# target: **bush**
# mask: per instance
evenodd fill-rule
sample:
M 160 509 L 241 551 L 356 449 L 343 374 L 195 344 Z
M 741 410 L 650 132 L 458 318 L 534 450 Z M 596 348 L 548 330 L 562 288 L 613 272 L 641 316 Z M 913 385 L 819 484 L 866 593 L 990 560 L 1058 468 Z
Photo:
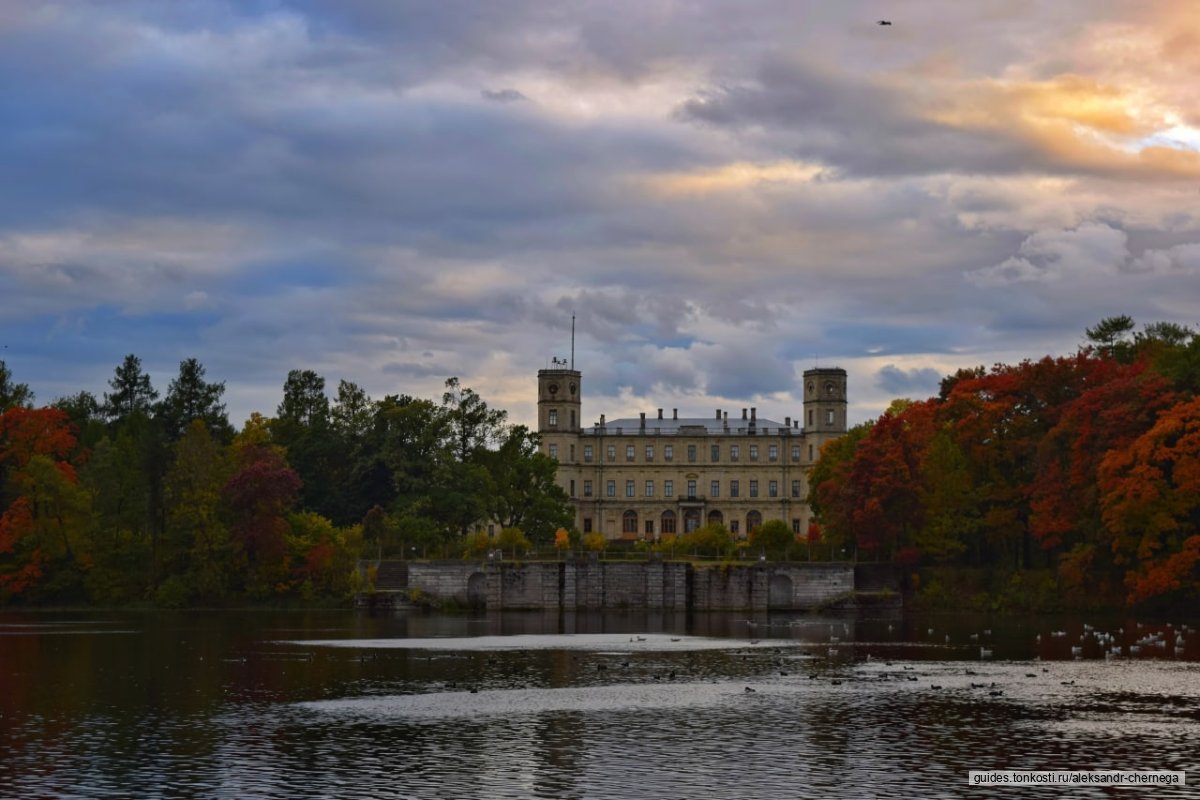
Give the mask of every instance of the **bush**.
M 185 607 L 189 600 L 189 589 L 182 576 L 174 575 L 165 580 L 157 589 L 154 596 L 155 605 L 159 607 L 176 609 Z
M 518 554 L 523 554 L 530 550 L 532 546 L 529 540 L 519 528 L 512 527 L 502 529 L 498 536 L 493 540 L 494 546 L 508 552 L 512 552 Z
M 770 559 L 779 559 L 784 558 L 795 541 L 795 536 L 786 523 L 782 520 L 772 519 L 764 523 L 750 533 L 749 540 L 750 548 L 764 552 Z
M 582 545 L 585 550 L 595 552 L 602 552 L 607 549 L 608 543 L 607 539 L 600 532 L 592 532 L 583 536 Z
M 725 556 L 732 554 L 735 545 L 729 532 L 722 524 L 711 523 L 703 526 L 678 538 L 675 549 L 700 555 Z

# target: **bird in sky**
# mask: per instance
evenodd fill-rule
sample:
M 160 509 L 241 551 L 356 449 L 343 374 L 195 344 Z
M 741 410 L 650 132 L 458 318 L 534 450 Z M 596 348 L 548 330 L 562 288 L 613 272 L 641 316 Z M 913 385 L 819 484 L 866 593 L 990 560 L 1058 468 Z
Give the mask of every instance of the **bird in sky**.
M 876 25 L 883 26 L 892 26 L 892 21 L 884 19 L 878 21 Z

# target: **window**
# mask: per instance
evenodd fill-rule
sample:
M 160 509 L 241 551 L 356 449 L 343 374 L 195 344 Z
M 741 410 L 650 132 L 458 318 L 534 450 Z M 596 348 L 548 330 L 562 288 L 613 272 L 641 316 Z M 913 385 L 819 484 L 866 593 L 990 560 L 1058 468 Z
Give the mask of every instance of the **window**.
M 712 480 L 710 484 L 710 496 L 714 498 L 719 497 L 720 493 L 720 484 L 719 480 Z
M 830 409 L 826 411 L 826 423 L 831 425 L 834 424 L 834 410 Z
M 583 532 L 588 533 L 592 532 L 592 518 L 586 516 L 583 521 Z
M 625 490 L 625 496 L 631 498 L 635 496 L 635 481 L 631 479 L 626 481 Z
M 664 445 L 664 461 L 673 461 L 673 445 Z
M 808 447 L 808 456 L 810 462 L 814 459 L 814 445 L 810 444 Z
M 558 414 L 557 409 L 550 409 L 548 413 L 548 422 L 549 426 L 557 426 L 558 422 Z
M 573 497 L 576 495 L 576 482 L 573 478 L 570 481 L 570 496 Z
M 800 533 L 800 526 L 801 522 L 799 518 L 792 518 L 792 531 L 795 535 Z
M 828 396 L 833 396 L 835 392 L 835 385 L 831 382 L 827 382 L 825 385 L 826 392 Z
M 556 443 L 552 443 L 548 445 L 549 457 L 553 459 L 558 459 L 558 447 Z
M 593 446 L 589 444 L 584 446 L 584 461 L 589 463 L 593 461 Z
M 710 458 L 713 463 L 719 462 L 720 458 L 720 450 L 719 445 L 712 445 L 711 448 Z
M 778 482 L 775 480 L 770 480 L 768 486 L 768 492 L 770 497 L 778 497 Z
M 648 536 L 653 536 L 654 532 L 654 521 L 648 518 L 645 522 L 645 534 Z
M 574 464 L 575 461 L 575 444 L 570 444 L 569 447 L 569 461 Z
M 676 531 L 676 518 L 673 511 L 668 510 L 663 512 L 661 516 L 661 533 L 666 534 L 674 534 Z
M 609 462 L 616 462 L 616 449 L 615 445 L 609 445 L 607 448 L 607 458 Z
M 635 446 L 631 444 L 626 446 L 626 452 L 625 456 L 627 462 L 632 462 L 635 458 Z
M 729 527 L 730 533 L 735 535 L 739 533 L 739 521 L 735 519 L 731 519 Z
M 740 482 L 737 480 L 730 480 L 730 497 L 734 498 L 739 497 L 740 489 Z
M 608 480 L 606 486 L 606 493 L 608 497 L 616 497 L 616 484 L 615 480 Z
M 768 459 L 770 462 L 774 462 L 778 461 L 778 446 L 771 444 L 768 448 Z
M 758 459 L 758 445 L 749 445 L 749 460 L 752 462 L 756 462 Z
M 814 425 L 814 412 L 810 409 L 808 412 L 808 426 L 811 427 Z
M 758 497 L 758 480 L 749 480 L 749 497 Z
M 697 449 L 695 445 L 687 445 L 687 456 L 689 462 L 695 462 L 697 455 Z
M 793 480 L 791 483 L 791 496 L 794 498 L 800 498 L 800 480 Z
M 593 485 L 591 480 L 584 480 L 584 497 L 591 497 L 593 493 Z
M 645 480 L 644 492 L 646 497 L 654 497 L 654 480 Z
M 687 489 L 688 497 L 692 498 L 696 497 L 696 493 L 697 481 L 693 479 L 687 480 Z
M 622 526 L 623 533 L 637 533 L 637 515 L 635 511 L 627 510 L 623 515 L 623 528 Z
M 574 410 L 570 410 L 570 427 L 573 431 L 576 427 L 576 415 Z
M 791 460 L 794 462 L 798 462 L 800 459 L 800 445 L 793 445 L 791 449 Z
M 664 480 L 663 493 L 665 497 L 674 497 L 673 486 L 673 480 Z
M 738 445 L 730 445 L 730 459 L 733 463 L 739 461 L 740 449 Z
M 747 514 L 747 534 L 753 534 L 755 530 L 761 526 L 762 522 L 762 517 L 760 512 L 756 511 L 752 511 Z
M 645 447 L 645 458 L 648 463 L 654 460 L 654 447 L 649 445 Z

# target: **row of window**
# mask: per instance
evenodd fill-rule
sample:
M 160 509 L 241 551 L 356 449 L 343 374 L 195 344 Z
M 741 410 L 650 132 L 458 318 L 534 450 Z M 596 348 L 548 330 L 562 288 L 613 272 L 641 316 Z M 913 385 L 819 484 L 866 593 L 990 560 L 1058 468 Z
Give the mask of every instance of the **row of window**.
M 767 461 L 773 463 L 779 461 L 779 449 L 777 445 L 772 444 L 767 446 Z M 729 462 L 740 462 L 740 445 L 729 445 Z M 748 445 L 748 461 L 759 462 L 759 445 Z M 709 463 L 720 463 L 720 445 L 711 445 Z M 670 462 L 674 461 L 673 445 L 663 445 L 663 461 Z M 687 445 L 687 461 L 694 464 L 697 460 L 697 445 Z M 584 445 L 584 462 L 589 463 L 594 461 L 594 445 Z M 617 460 L 617 446 L 607 445 L 607 461 L 614 464 Z M 636 455 L 635 445 L 626 445 L 625 458 L 626 462 L 634 462 Z M 646 445 L 644 454 L 646 462 L 653 462 L 655 458 L 655 445 Z M 548 448 L 548 456 L 554 459 L 559 459 L 558 443 L 549 443 Z M 791 449 L 791 461 L 796 462 L 800 461 L 800 445 L 793 445 Z M 568 463 L 575 462 L 575 444 L 569 445 Z M 809 444 L 809 461 L 814 457 L 814 446 Z
M 780 456 L 778 445 L 772 444 L 766 447 L 766 461 L 777 462 Z M 739 462 L 741 458 L 741 446 L 735 444 L 728 447 L 728 458 L 730 462 Z M 747 446 L 748 461 L 757 463 L 760 459 L 760 446 L 755 444 Z M 689 463 L 696 463 L 698 459 L 698 446 L 690 443 L 686 448 L 686 458 Z M 719 463 L 721 459 L 721 446 L 715 444 L 710 446 L 709 463 Z M 645 445 L 644 450 L 644 462 L 654 462 L 656 457 L 656 445 Z M 662 445 L 662 459 L 667 462 L 674 462 L 674 445 Z M 588 444 L 583 447 L 584 462 L 591 463 L 596 459 L 593 445 Z M 625 462 L 632 462 L 636 461 L 636 446 L 628 443 L 625 447 Z M 617 445 L 608 445 L 606 449 L 606 460 L 610 463 L 617 463 Z M 793 445 L 791 449 L 791 460 L 797 463 L 800 459 L 801 451 L 800 445 Z M 557 459 L 557 445 L 550 444 L 550 456 Z M 809 460 L 814 457 L 814 446 L 809 444 Z M 570 460 L 574 460 L 573 444 Z
M 677 516 L 674 511 L 668 510 L 661 513 L 658 522 L 658 534 L 677 534 Z M 628 510 L 622 514 L 622 532 L 626 534 L 637 534 L 639 527 L 639 518 L 636 511 Z M 688 511 L 683 514 L 683 531 L 689 533 L 701 526 L 701 516 L 699 511 Z M 756 510 L 746 514 L 746 534 L 751 533 L 762 524 L 762 514 Z M 723 525 L 727 522 L 721 511 L 715 510 L 709 512 L 705 521 L 709 524 Z M 655 534 L 655 518 L 644 519 L 644 532 L 648 537 Z M 740 520 L 736 518 L 729 518 L 728 523 L 729 532 L 736 535 L 740 533 Z M 593 521 L 591 517 L 583 517 L 583 533 L 590 533 L 593 529 Z M 792 518 L 792 529 L 793 533 L 799 533 L 801 522 L 799 518 Z
M 727 482 L 728 495 L 731 499 L 741 497 L 741 480 L 734 479 Z M 666 498 L 675 498 L 674 480 L 668 479 L 662 481 L 662 496 Z M 656 481 L 647 479 L 643 485 L 643 497 L 651 498 L 656 496 Z M 722 489 L 720 480 L 711 480 L 709 488 L 709 498 L 720 498 Z M 698 481 L 690 478 L 686 483 L 686 497 L 693 498 L 697 496 Z M 779 481 L 770 479 L 767 483 L 767 497 L 779 497 Z M 605 497 L 617 497 L 617 480 L 608 480 L 605 485 Z M 747 480 L 749 497 L 758 497 L 760 485 L 758 479 Z M 625 480 L 625 497 L 636 497 L 636 480 Z M 587 478 L 583 483 L 583 497 L 593 497 L 593 481 Z M 792 480 L 791 485 L 791 498 L 800 498 L 801 480 Z M 570 495 L 575 496 L 575 480 L 570 481 Z

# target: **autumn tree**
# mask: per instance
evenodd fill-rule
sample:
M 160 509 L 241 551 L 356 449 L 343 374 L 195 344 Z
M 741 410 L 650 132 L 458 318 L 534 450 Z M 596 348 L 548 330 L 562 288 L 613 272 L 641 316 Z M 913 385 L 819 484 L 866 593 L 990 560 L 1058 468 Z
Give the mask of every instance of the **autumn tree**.
M 302 482 L 278 449 L 260 445 L 237 448 L 235 443 L 236 461 L 233 474 L 222 488 L 222 499 L 228 509 L 233 539 L 238 548 L 244 572 L 242 576 L 247 593 L 255 597 L 265 597 L 272 593 L 288 573 L 288 558 L 286 538 L 288 530 L 287 514 L 299 498 Z
M 0 414 L 0 465 L 6 471 L 0 517 L 0 598 L 37 591 L 45 598 L 76 599 L 82 590 L 83 575 L 90 563 L 90 507 L 86 493 L 79 488 L 75 462 L 76 439 L 66 414 L 56 409 L 32 409 L 16 406 Z
M 1118 563 L 1125 568 L 1129 602 L 1137 604 L 1162 597 L 1195 600 L 1200 593 L 1200 417 L 1200 397 L 1176 405 L 1159 416 L 1154 425 L 1128 447 L 1111 450 L 1100 464 L 1103 519 L 1114 535 L 1112 546 Z

